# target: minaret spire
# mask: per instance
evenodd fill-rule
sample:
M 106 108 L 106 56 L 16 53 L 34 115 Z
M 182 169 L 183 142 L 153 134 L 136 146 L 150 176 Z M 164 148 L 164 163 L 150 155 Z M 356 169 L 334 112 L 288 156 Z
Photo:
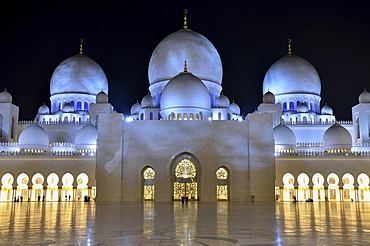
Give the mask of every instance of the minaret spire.
M 185 73 L 189 72 L 187 70 L 187 64 L 185 59 L 184 66 L 184 73 Z
M 187 22 L 187 16 L 188 10 L 186 9 L 185 8 L 183 12 L 184 14 L 184 18 L 183 29 L 188 29 Z
M 81 37 L 80 42 L 80 47 L 79 54 L 81 54 L 82 56 L 83 52 L 83 40 Z
M 288 55 L 292 55 L 292 49 L 291 44 L 292 40 L 290 39 L 286 40 L 288 41 Z

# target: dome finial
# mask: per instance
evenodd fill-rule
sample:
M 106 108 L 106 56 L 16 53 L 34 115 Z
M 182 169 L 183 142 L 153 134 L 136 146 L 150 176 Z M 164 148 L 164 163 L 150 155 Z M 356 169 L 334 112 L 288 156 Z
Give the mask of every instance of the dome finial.
M 81 37 L 80 42 L 80 47 L 79 54 L 81 54 L 82 56 L 83 52 L 83 40 Z
M 185 73 L 189 72 L 187 70 L 187 64 L 185 59 L 184 66 L 184 73 Z
M 292 55 L 292 49 L 291 44 L 292 40 L 290 39 L 286 40 L 288 41 L 288 55 Z
M 184 14 L 184 18 L 183 29 L 188 29 L 187 22 L 187 16 L 188 10 L 186 9 L 185 8 L 183 12 Z

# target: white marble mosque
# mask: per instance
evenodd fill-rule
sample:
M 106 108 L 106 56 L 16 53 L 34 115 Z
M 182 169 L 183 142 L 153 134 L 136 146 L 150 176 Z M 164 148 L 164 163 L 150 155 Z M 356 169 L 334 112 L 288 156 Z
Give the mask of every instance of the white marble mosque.
M 83 52 L 82 40 L 79 53 L 64 60 L 56 68 L 50 79 L 50 105 L 41 105 L 35 118 L 28 121 L 18 121 L 19 109 L 7 90 L 0 93 L 0 174 L 1 182 L 0 201 L 12 201 L 17 198 L 26 201 L 82 201 L 87 197 L 99 201 L 140 201 L 144 200 L 165 201 L 180 200 L 183 196 L 191 200 L 214 201 L 220 200 L 241 201 L 305 201 L 309 199 L 316 201 L 370 201 L 369 181 L 370 169 L 370 92 L 359 92 L 358 104 L 352 107 L 352 120 L 338 122 L 330 105 L 321 105 L 321 83 L 319 73 L 310 62 L 296 55 L 289 39 L 287 55 L 272 63 L 264 78 L 260 104 L 256 111 L 242 117 L 239 105 L 230 101 L 223 91 L 222 76 L 222 62 L 216 49 L 206 37 L 188 28 L 185 13 L 183 28 L 165 37 L 153 51 L 148 67 L 149 92 L 141 101 L 133 104 L 129 115 L 116 112 L 108 97 L 109 80 L 100 66 Z

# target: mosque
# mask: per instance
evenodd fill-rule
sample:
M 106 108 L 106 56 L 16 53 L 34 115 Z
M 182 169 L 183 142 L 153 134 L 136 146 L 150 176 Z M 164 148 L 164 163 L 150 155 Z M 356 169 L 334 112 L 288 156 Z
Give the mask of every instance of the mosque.
M 108 80 L 102 68 L 93 60 L 84 54 L 82 40 L 79 53 L 64 60 L 56 68 L 50 79 L 50 105 L 41 105 L 34 120 L 19 122 L 19 108 L 13 103 L 11 94 L 6 90 L 0 93 L 0 172 L 1 182 L 0 201 L 11 201 L 19 198 L 25 201 L 81 201 L 87 197 L 99 201 L 176 201 L 186 196 L 189 200 L 215 201 L 219 200 L 242 201 L 307 201 L 370 201 L 369 181 L 370 169 L 370 93 L 365 90 L 359 94 L 358 104 L 352 107 L 352 120 L 338 122 L 330 105 L 321 105 L 321 83 L 319 74 L 310 62 L 294 54 L 289 40 L 287 55 L 274 62 L 266 73 L 263 83 L 262 101 L 255 111 L 242 118 L 238 103 L 231 102 L 222 90 L 222 62 L 216 49 L 206 37 L 188 28 L 185 11 L 183 28 L 165 37 L 153 51 L 148 67 L 149 92 L 141 101 L 133 104 L 129 115 L 116 112 L 108 97 Z

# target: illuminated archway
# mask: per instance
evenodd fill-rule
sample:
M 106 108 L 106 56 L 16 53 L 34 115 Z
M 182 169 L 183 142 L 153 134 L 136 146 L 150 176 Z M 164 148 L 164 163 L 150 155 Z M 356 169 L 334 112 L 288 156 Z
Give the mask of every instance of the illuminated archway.
M 288 201 L 293 200 L 294 196 L 295 196 L 294 191 L 294 181 L 295 181 L 294 177 L 291 173 L 285 173 L 282 179 L 283 181 L 283 201 Z
M 229 187 L 228 186 L 229 173 L 227 169 L 225 167 L 221 167 L 216 171 L 217 185 L 217 200 L 227 200 L 229 199 L 228 194 Z
M 369 177 L 367 174 L 363 173 L 362 173 L 357 176 L 358 187 L 358 196 L 360 201 L 370 201 L 369 183 Z
M 73 175 L 69 173 L 65 173 L 62 177 L 62 192 L 61 199 L 63 199 L 66 201 L 71 200 L 74 198 L 73 191 L 73 185 L 74 179 Z M 76 198 L 79 200 L 82 198 L 80 197 Z
M 309 178 L 307 174 L 305 173 L 300 173 L 297 178 L 298 184 L 298 195 L 297 199 L 300 201 L 305 201 L 311 197 L 309 193 Z
M 354 178 L 352 174 L 348 173 L 347 173 L 342 176 L 343 189 L 343 200 L 346 201 L 353 201 L 355 200 L 354 183 Z
M 89 179 L 86 173 L 80 173 L 77 177 L 77 197 L 84 198 L 84 201 L 88 201 L 89 197 L 88 190 L 88 183 Z
M 325 199 L 324 180 L 325 182 L 324 176 L 320 173 L 315 173 L 312 178 L 313 186 L 313 200 L 316 201 L 324 201 Z
M 142 173 L 143 185 L 143 200 L 154 200 L 155 196 L 155 183 L 154 185 L 155 172 L 153 168 L 149 167 L 145 167 Z
M 175 200 L 179 200 L 183 197 L 191 199 L 197 199 L 198 195 L 198 186 L 196 178 L 197 174 L 197 170 L 196 170 L 195 166 L 190 158 L 182 158 L 176 165 L 175 170 L 174 193 L 173 199 Z
M 338 185 L 339 181 L 339 177 L 334 173 L 330 173 L 327 178 L 328 186 L 328 199 L 334 201 L 340 200 L 339 193 L 339 187 Z
M 24 199 L 28 199 L 29 194 L 28 193 L 28 187 L 29 177 L 26 173 L 22 173 L 18 175 L 17 180 L 17 190 L 15 196 L 16 201 L 20 201 Z
M 38 200 L 38 197 L 42 197 L 45 195 L 43 189 L 44 177 L 41 173 L 37 173 L 33 175 L 32 180 L 32 188 L 31 197 L 31 201 L 35 201 Z
M 52 173 L 48 175 L 47 180 L 46 201 L 58 201 L 59 199 L 59 195 L 58 186 L 59 178 L 57 174 L 56 173 Z
M 1 192 L 0 201 L 11 201 L 13 196 L 13 188 L 14 178 L 12 174 L 8 173 L 7 173 L 3 175 L 1 181 L 2 185 L 1 186 Z

